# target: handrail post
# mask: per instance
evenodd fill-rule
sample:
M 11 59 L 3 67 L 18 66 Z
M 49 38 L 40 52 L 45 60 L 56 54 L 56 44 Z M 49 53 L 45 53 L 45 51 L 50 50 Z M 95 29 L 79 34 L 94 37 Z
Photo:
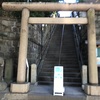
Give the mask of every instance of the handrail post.
M 11 85 L 11 92 L 20 92 L 21 93 L 28 92 L 29 88 L 29 83 L 25 83 L 26 77 L 26 62 L 27 54 L 28 40 L 28 23 L 29 15 L 30 11 L 26 8 L 25 7 L 22 11 L 22 17 L 21 24 L 20 39 L 19 55 L 18 63 L 17 78 L 17 83 L 14 84 L 13 82 Z

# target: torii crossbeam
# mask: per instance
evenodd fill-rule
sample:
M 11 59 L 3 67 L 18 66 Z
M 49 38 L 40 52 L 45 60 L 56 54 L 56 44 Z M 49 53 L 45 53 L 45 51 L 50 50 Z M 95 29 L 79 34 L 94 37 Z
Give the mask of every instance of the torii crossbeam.
M 64 4 L 58 3 L 47 3 L 49 2 L 45 3 L 42 2 L 38 3 L 40 2 L 36 3 L 38 2 L 31 3 L 33 2 L 30 3 L 22 2 L 23 3 L 19 2 L 21 3 L 15 2 L 8 2 L 10 3 L 5 2 L 3 4 L 2 2 L 2 7 L 4 10 L 11 11 L 20 11 L 24 8 L 26 8 L 30 10 L 31 11 L 86 11 L 90 9 L 91 8 L 92 8 L 97 11 L 100 11 L 100 4 L 92 4 L 80 3 L 76 4 L 78 3 L 71 4 L 65 3 Z
M 8 2 L 10 3 L 4 2 L 6 3 L 2 3 L 2 7 L 4 10 L 11 11 L 22 11 L 21 29 L 20 36 L 20 40 L 19 55 L 18 64 L 17 79 L 17 83 L 12 83 L 11 86 L 11 92 L 15 92 L 24 93 L 29 91 L 29 83 L 27 83 L 25 82 L 26 72 L 26 60 L 27 56 L 28 38 L 28 24 L 37 24 L 41 23 L 54 24 L 87 24 L 88 26 L 88 33 L 87 31 L 88 37 L 88 59 L 89 79 L 89 83 L 88 85 L 84 85 L 85 88 L 84 89 L 85 92 L 90 95 L 100 95 L 100 86 L 96 86 L 98 85 L 98 74 L 96 62 L 96 39 L 95 22 L 95 11 L 100 11 L 100 4 L 87 4 L 81 3 L 75 4 L 77 3 L 71 4 L 63 3 L 65 4 L 57 3 L 45 3 L 41 2 L 35 3 L 37 2 L 32 3 L 20 2 Z M 87 18 L 31 18 L 30 15 L 30 11 L 83 11 L 87 12 Z

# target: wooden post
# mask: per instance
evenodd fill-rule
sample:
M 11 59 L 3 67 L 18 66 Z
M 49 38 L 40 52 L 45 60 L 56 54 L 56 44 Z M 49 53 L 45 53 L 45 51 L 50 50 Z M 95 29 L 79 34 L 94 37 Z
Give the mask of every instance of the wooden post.
M 28 40 L 28 25 L 29 11 L 27 8 L 24 8 L 22 11 L 22 18 L 21 22 L 22 20 L 21 25 L 20 40 L 19 55 L 18 64 L 17 79 L 17 83 L 24 83 L 25 81 L 26 67 L 26 62 L 27 54 Z
M 92 9 L 89 9 L 87 13 L 88 19 L 88 59 L 89 73 L 89 83 L 92 84 L 98 84 L 98 75 L 96 61 L 96 37 L 95 22 L 95 10 L 91 8 Z

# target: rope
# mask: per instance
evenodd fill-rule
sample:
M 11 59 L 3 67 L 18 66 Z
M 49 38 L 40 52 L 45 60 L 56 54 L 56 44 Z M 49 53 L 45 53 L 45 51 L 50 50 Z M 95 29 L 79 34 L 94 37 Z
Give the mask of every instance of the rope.
M 59 67 L 61 62 L 61 57 L 62 47 L 64 35 L 64 31 L 65 25 L 63 25 L 62 31 L 61 42 L 60 46 L 59 59 Z

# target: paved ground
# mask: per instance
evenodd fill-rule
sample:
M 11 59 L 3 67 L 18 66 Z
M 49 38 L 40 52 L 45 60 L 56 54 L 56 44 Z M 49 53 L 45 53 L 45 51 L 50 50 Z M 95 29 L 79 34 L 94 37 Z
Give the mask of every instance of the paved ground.
M 62 98 L 62 96 L 53 96 L 53 86 L 49 86 L 35 85 L 31 85 L 30 88 L 30 90 L 28 94 L 23 94 L 11 93 L 9 92 L 9 88 L 8 88 L 4 91 L 0 91 L 0 100 L 86 100 L 86 96 L 82 90 L 81 87 L 65 87 L 65 94 Z
M 53 86 L 37 85 L 30 85 L 30 89 L 29 94 L 45 94 L 52 95 L 53 93 Z M 65 90 L 65 96 L 69 95 L 78 96 L 85 96 L 85 94 L 81 87 L 67 87 L 66 85 Z M 9 90 L 9 88 L 8 88 L 4 91 L 0 91 L 0 94 L 10 93 Z
M 8 88 L 4 91 L 0 91 L 0 100 L 100 100 L 100 96 L 90 96 L 86 95 L 82 89 L 80 88 L 82 87 L 65 87 L 65 94 L 62 98 L 62 96 L 53 96 L 53 86 L 47 86 L 37 85 L 39 86 L 35 85 L 31 85 L 30 88 L 30 90 L 28 94 L 27 93 L 25 94 L 11 93 L 9 92 L 9 88 Z
M 45 94 L 52 95 L 53 93 L 53 86 L 41 86 L 43 85 L 33 86 L 31 85 L 29 94 Z M 85 95 L 84 91 L 80 88 L 82 87 L 65 87 L 65 96 L 69 95 L 78 96 L 85 96 Z M 59 87 L 58 86 L 58 88 L 59 88 Z
M 29 96 L 29 100 L 33 100 L 34 97 L 34 100 L 86 100 L 86 96 L 84 92 L 82 91 L 81 87 L 65 87 L 65 94 L 62 98 L 62 96 L 53 96 L 53 86 L 42 86 L 44 85 L 32 86 L 31 84 L 30 89 Z

